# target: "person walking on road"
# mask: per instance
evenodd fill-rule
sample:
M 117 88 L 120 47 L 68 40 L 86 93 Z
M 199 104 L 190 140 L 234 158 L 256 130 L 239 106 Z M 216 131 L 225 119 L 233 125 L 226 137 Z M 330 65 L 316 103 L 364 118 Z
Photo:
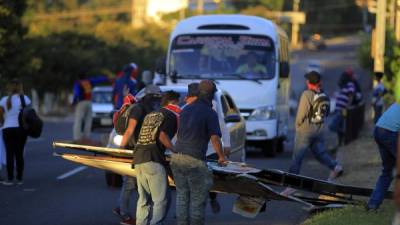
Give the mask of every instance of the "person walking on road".
M 24 149 L 27 139 L 27 135 L 26 131 L 22 128 L 19 122 L 19 115 L 21 111 L 23 105 L 30 105 L 31 101 L 23 92 L 23 85 L 21 81 L 14 79 L 9 85 L 9 95 L 2 98 L 0 102 L 1 109 L 4 113 L 3 136 L 6 151 L 7 171 L 7 179 L 2 183 L 7 186 L 10 186 L 14 184 L 14 165 L 16 165 L 16 184 L 19 185 L 23 184 L 24 162 Z
M 400 132 L 400 103 L 393 103 L 382 115 L 376 124 L 374 132 L 375 143 L 376 142 L 378 146 L 380 156 L 382 160 L 382 172 L 376 183 L 373 193 L 371 195 L 367 205 L 367 210 L 377 210 L 383 201 L 385 195 L 390 186 L 391 182 L 393 178 L 392 173 L 396 165 L 397 153 L 396 148 L 397 148 L 399 132 Z M 396 179 L 398 179 L 400 175 L 396 174 Z
M 162 224 L 167 214 L 168 208 L 168 201 L 169 195 L 168 186 L 167 172 L 166 168 L 168 165 L 165 158 L 165 149 L 174 150 L 171 140 L 175 135 L 178 125 L 178 119 L 180 110 L 178 105 L 179 101 L 179 93 L 172 91 L 168 91 L 163 94 L 162 101 L 162 108 L 158 111 L 153 112 L 145 116 L 135 148 L 133 159 L 133 165 L 136 171 L 139 197 L 137 202 L 136 221 L 136 225 L 145 225 L 149 224 L 154 225 Z M 150 216 L 150 210 L 152 213 Z
M 73 91 L 74 95 L 73 100 L 73 105 L 75 105 L 75 118 L 73 128 L 73 137 L 74 141 L 79 141 L 83 139 L 86 139 L 90 137 L 92 122 L 92 88 L 97 84 L 108 81 L 108 78 L 103 76 L 89 78 L 88 79 L 84 73 L 80 73 L 78 76 L 79 79 L 74 83 Z
M 321 77 L 319 73 L 315 71 L 311 71 L 305 75 L 307 87 L 307 89 L 302 93 L 295 122 L 295 140 L 291 164 L 290 165 L 289 172 L 295 174 L 299 174 L 303 160 L 307 150 L 310 149 L 317 160 L 322 164 L 332 170 L 327 181 L 332 181 L 343 172 L 342 166 L 337 163 L 326 151 L 324 145 L 324 140 L 323 131 L 325 120 L 329 113 L 330 103 L 329 99 L 322 89 L 321 84 Z M 291 188 L 287 188 L 281 193 L 287 196 L 294 193 L 296 191 Z
M 217 114 L 212 108 L 212 100 L 216 91 L 216 86 L 211 80 L 202 80 L 199 85 L 199 98 L 193 103 L 185 107 L 181 112 L 176 145 L 175 149 L 176 153 L 172 154 L 170 165 L 173 173 L 177 191 L 177 195 L 176 199 L 177 205 L 177 225 L 200 225 L 204 224 L 205 218 L 205 209 L 207 197 L 213 183 L 213 177 L 206 164 L 206 152 L 210 139 L 218 156 L 218 163 L 223 164 L 226 162 L 222 147 L 221 139 L 221 132 Z

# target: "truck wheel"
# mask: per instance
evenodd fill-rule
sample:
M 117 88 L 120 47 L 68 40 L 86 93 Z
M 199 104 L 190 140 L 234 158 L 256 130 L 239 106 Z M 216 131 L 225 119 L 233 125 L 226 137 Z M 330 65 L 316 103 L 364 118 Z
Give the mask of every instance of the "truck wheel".
M 273 139 L 271 140 L 263 141 L 261 144 L 262 151 L 264 155 L 264 156 L 269 157 L 275 157 L 277 152 L 277 139 Z

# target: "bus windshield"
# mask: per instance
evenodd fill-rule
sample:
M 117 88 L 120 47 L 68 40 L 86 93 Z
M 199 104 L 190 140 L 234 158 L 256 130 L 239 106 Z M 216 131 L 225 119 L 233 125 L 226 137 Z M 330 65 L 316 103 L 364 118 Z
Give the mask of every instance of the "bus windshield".
M 266 80 L 274 78 L 276 60 L 273 43 L 271 39 L 265 36 L 251 35 L 244 35 L 222 34 L 210 35 L 182 35 L 177 37 L 173 42 L 171 48 L 171 53 L 169 61 L 170 75 L 173 74 L 178 78 L 187 79 L 226 79 L 233 80 L 237 79 L 260 80 Z

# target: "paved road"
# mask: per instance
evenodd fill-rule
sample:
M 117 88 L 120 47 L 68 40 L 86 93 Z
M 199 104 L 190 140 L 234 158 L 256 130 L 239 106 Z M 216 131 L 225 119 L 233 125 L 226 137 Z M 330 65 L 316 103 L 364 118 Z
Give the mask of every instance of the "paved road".
M 29 141 L 26 153 L 26 176 L 24 185 L 17 187 L 8 187 L 0 186 L 0 225 L 24 225 L 28 224 L 37 225 L 110 225 L 119 223 L 119 219 L 112 214 L 111 209 L 115 206 L 119 190 L 111 189 L 105 185 L 104 172 L 90 168 L 83 168 L 78 165 L 61 159 L 52 155 L 53 151 L 51 147 L 52 140 L 71 140 L 72 123 L 68 122 L 47 122 L 45 126 L 44 135 L 41 139 Z M 247 219 L 232 213 L 232 204 L 237 197 L 232 195 L 220 195 L 219 199 L 222 205 L 221 213 L 217 215 L 212 214 L 208 205 L 207 212 L 207 224 L 217 225 L 241 225 L 245 224 L 272 225 L 286 225 L 299 224 L 307 217 L 307 213 L 298 205 L 293 203 L 272 201 L 267 204 L 266 212 L 262 213 L 255 219 Z M 350 45 L 331 46 L 328 50 L 321 52 L 299 52 L 294 55 L 294 64 L 292 68 L 293 82 L 293 89 L 298 93 L 303 87 L 303 73 L 308 60 L 313 58 L 320 59 L 324 68 L 323 82 L 327 85 L 326 89 L 330 94 L 334 91 L 338 73 L 349 65 L 355 66 L 354 42 Z M 261 168 L 274 168 L 286 170 L 290 159 L 291 143 L 288 142 L 286 151 L 275 158 L 271 159 L 264 158 L 260 152 L 255 149 L 248 149 L 248 163 Z M 324 178 L 328 175 L 328 170 L 322 167 L 312 159 L 306 161 L 302 173 L 309 176 Z M 166 224 L 176 224 L 173 215 L 176 209 L 172 208 L 169 213 Z M 363 88 L 367 87 L 370 81 L 363 76 Z M 71 171 L 79 171 L 62 179 L 57 179 Z M 357 67 L 356 72 L 363 74 Z M 136 201 L 135 195 L 132 202 Z

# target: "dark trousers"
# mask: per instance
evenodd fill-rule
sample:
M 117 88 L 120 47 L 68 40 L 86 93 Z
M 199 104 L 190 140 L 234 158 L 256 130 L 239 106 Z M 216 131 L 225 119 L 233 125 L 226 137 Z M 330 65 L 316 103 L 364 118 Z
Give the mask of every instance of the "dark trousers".
M 18 180 L 22 180 L 23 176 L 24 166 L 24 160 L 23 156 L 24 148 L 27 138 L 25 131 L 18 127 L 14 128 L 5 128 L 3 131 L 3 137 L 6 150 L 8 180 L 11 181 L 14 179 L 14 160 L 16 165 L 17 177 Z
M 379 149 L 379 153 L 381 157 L 382 161 L 382 170 L 381 174 L 376 183 L 376 185 L 368 203 L 369 208 L 377 209 L 381 204 L 391 184 L 393 178 L 392 173 L 396 165 L 397 152 L 396 150 L 397 144 L 398 132 L 394 132 L 380 127 L 376 127 L 374 131 L 374 137 Z

